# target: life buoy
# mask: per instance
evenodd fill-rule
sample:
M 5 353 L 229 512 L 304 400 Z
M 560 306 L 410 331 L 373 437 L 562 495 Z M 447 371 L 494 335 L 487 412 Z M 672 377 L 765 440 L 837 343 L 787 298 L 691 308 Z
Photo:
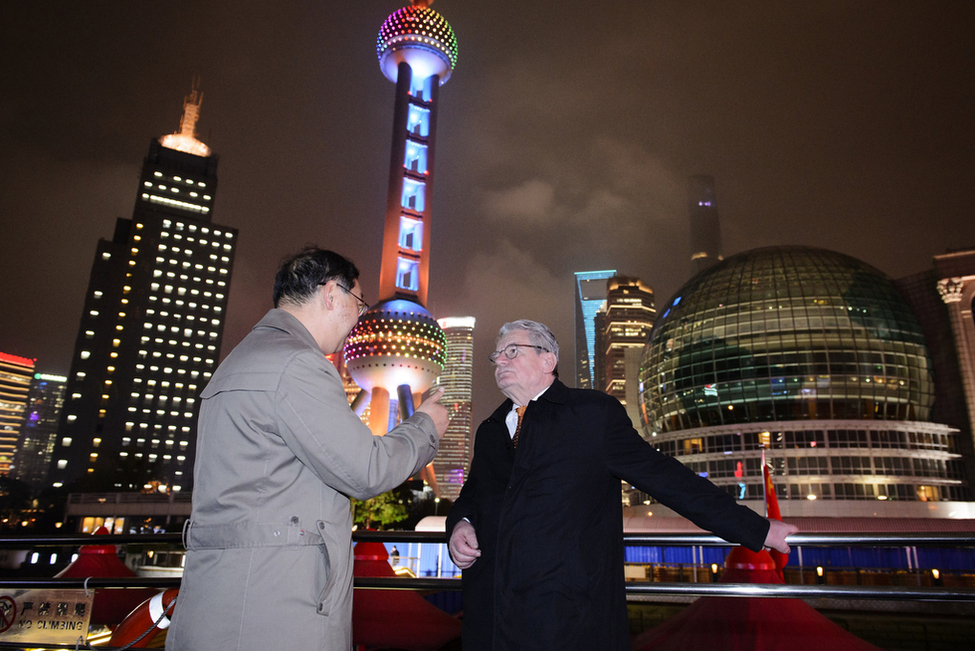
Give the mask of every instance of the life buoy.
M 115 647 L 138 648 L 146 648 L 155 636 L 161 631 L 169 627 L 171 610 L 178 593 L 178 589 L 170 588 L 146 600 L 131 612 L 119 625 L 115 630 L 109 642 L 109 646 Z

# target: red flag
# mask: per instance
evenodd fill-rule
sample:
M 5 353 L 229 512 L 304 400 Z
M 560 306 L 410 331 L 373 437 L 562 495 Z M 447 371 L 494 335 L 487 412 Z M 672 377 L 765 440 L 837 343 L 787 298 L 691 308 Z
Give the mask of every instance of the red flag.
M 762 461 L 766 507 L 766 518 L 782 521 L 781 514 L 774 487 L 772 483 L 768 466 L 765 462 L 763 450 Z M 783 577 L 783 569 L 786 565 L 788 561 L 788 555 L 784 554 L 773 549 L 769 551 L 775 563 L 777 572 Z

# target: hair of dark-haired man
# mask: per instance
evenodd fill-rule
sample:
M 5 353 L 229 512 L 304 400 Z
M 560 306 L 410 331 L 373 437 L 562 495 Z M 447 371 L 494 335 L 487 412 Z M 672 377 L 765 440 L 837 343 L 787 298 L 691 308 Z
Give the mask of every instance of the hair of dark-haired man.
M 318 287 L 334 279 L 350 291 L 359 276 L 359 270 L 351 261 L 336 253 L 315 247 L 310 246 L 283 261 L 275 278 L 273 293 L 273 303 L 275 308 L 281 305 L 303 305 L 317 292 Z

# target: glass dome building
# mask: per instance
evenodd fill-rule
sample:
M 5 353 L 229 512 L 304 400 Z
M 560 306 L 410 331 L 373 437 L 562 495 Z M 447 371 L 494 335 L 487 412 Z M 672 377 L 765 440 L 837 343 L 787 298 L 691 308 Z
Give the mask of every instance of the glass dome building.
M 921 500 L 926 501 L 962 500 L 967 495 L 954 429 L 929 422 L 934 398 L 933 378 L 925 341 L 917 318 L 886 275 L 863 262 L 832 251 L 802 247 L 770 247 L 736 255 L 692 278 L 662 309 L 644 351 L 640 375 L 641 414 L 647 438 L 657 447 L 743 499 L 762 499 L 761 454 L 773 465 L 779 499 Z

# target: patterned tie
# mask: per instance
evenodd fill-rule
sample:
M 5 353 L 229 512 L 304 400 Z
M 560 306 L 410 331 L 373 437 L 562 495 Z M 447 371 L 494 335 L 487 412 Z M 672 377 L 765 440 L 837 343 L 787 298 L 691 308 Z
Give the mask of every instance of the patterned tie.
M 520 406 L 515 408 L 518 416 L 517 426 L 512 441 L 513 447 L 517 448 L 523 416 L 528 406 Z

